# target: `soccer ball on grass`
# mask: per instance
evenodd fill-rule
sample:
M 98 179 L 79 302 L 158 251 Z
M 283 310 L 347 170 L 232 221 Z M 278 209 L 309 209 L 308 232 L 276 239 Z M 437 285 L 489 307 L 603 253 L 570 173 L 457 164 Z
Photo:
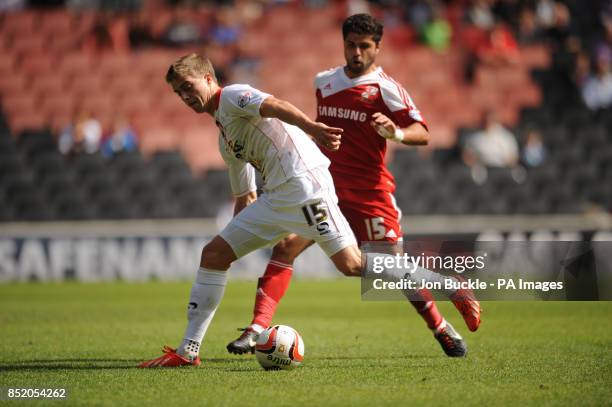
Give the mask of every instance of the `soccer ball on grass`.
M 274 325 L 259 334 L 255 347 L 255 354 L 258 361 L 263 368 L 267 370 L 291 370 L 302 364 L 304 353 L 304 343 L 298 332 L 294 329 L 285 325 Z

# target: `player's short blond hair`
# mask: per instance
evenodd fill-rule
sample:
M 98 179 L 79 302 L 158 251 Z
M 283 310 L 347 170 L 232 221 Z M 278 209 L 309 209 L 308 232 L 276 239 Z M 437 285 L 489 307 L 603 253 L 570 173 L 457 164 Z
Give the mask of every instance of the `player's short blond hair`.
M 195 53 L 192 53 L 181 57 L 171 64 L 166 75 L 166 81 L 169 83 L 179 77 L 184 78 L 188 76 L 199 77 L 210 74 L 216 82 L 218 82 L 212 64 L 209 59 Z

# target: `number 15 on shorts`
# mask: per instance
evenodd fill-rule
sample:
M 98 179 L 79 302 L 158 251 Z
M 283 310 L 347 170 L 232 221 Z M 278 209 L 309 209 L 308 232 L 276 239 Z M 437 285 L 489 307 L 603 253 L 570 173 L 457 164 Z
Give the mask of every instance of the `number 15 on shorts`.
M 328 217 L 327 209 L 322 201 L 316 201 L 316 202 L 303 206 L 302 209 L 305 218 L 309 226 L 317 225 L 315 226 L 320 235 L 324 235 L 330 232 L 330 227 L 327 221 Z
M 372 241 L 384 239 L 386 235 L 386 231 L 384 223 L 384 217 L 375 217 L 373 218 L 368 218 L 364 219 L 366 227 L 366 231 L 368 236 L 368 239 Z

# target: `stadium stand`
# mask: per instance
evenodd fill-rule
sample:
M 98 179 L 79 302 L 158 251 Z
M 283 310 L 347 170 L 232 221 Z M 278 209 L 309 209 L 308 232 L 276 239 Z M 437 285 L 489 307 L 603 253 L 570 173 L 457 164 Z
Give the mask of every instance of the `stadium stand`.
M 223 163 L 217 151 L 216 129 L 210 119 L 196 116 L 178 101 L 163 81 L 168 64 L 179 55 L 196 50 L 209 55 L 219 70 L 219 76 L 238 83 L 243 80 L 288 100 L 314 117 L 313 74 L 343 63 L 339 23 L 347 13 L 347 2 L 322 2 L 319 8 L 296 2 L 271 5 L 251 4 L 250 14 L 238 9 L 235 14 L 243 16 L 235 38 L 220 46 L 219 28 L 224 22 L 210 3 L 174 8 L 162 1 L 144 1 L 139 12 L 117 11 L 119 19 L 107 19 L 105 10 L 72 10 L 65 6 L 46 9 L 28 8 L 0 13 L 0 200 L 0 221 L 30 220 L 213 217 L 229 195 Z M 409 10 L 399 9 L 400 15 L 386 30 L 386 40 L 378 62 L 409 91 L 429 124 L 433 147 L 419 151 L 390 145 L 389 158 L 397 183 L 397 202 L 406 214 L 516 214 L 571 213 L 612 209 L 612 107 L 591 111 L 582 100 L 580 85 L 575 79 L 575 63 L 580 53 L 594 53 L 602 31 L 601 16 L 606 16 L 604 7 L 586 9 L 573 0 L 554 3 L 571 11 L 571 28 L 556 25 L 543 26 L 537 41 L 518 45 L 515 62 L 498 67 L 469 59 L 486 33 L 469 20 L 469 1 L 447 1 L 443 12 L 454 31 L 448 49 L 439 53 L 419 42 L 419 34 L 409 22 Z M 545 155 L 539 166 L 520 165 L 515 168 L 469 168 L 462 160 L 462 147 L 479 126 L 483 111 L 494 108 L 504 125 L 516 135 L 522 148 L 529 130 L 541 132 Z M 63 157 L 57 150 L 58 134 L 73 121 L 78 110 L 93 114 L 107 134 L 118 113 L 127 116 L 139 137 L 139 152 L 121 153 L 107 160 L 98 153 Z M 177 15 L 199 26 L 203 34 L 201 47 L 169 47 L 161 40 Z M 138 14 L 140 35 L 147 32 L 152 41 L 129 44 L 128 34 Z M 387 21 L 389 14 L 379 3 L 370 3 L 371 12 Z M 518 11 L 516 19 L 507 21 L 519 38 Z M 465 77 L 468 63 L 474 63 L 472 77 Z M 492 14 L 502 9 L 492 2 Z

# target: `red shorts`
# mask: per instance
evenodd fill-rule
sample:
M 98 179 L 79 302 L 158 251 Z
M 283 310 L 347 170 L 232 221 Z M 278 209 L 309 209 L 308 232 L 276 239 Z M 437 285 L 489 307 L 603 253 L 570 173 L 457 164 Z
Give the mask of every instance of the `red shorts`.
M 401 210 L 397 207 L 394 196 L 389 192 L 378 190 L 357 190 L 336 188 L 336 192 L 339 199 L 339 205 L 340 209 L 348 221 L 360 244 L 369 241 L 380 241 L 395 242 L 402 239 L 402 233 L 400 224 L 401 214 Z

